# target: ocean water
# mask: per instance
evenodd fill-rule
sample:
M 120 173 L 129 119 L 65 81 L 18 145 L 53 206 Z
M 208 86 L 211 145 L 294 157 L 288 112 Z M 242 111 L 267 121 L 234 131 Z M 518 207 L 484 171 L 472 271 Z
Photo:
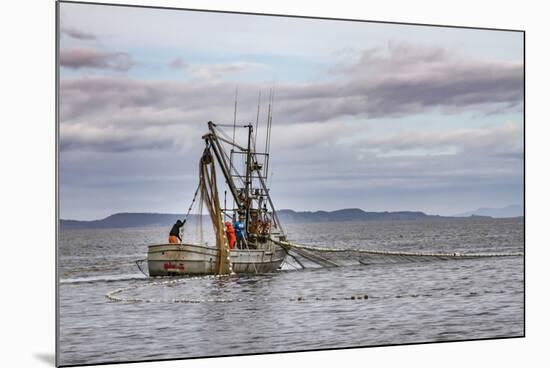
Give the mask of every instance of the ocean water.
M 230 277 L 146 278 L 133 262 L 146 257 L 147 245 L 165 242 L 167 228 L 139 228 L 133 229 L 83 230 L 61 230 L 59 248 L 59 362 L 64 365 L 260 353 L 315 349 L 524 336 L 524 257 L 507 257 L 410 263 L 396 263 L 297 270 L 291 263 L 279 272 L 261 275 L 239 275 Z M 479 252 L 524 252 L 523 219 L 457 219 L 453 220 L 288 224 L 285 229 L 293 242 L 318 246 L 403 251 L 474 253 Z M 115 302 L 105 296 L 110 293 L 124 301 Z

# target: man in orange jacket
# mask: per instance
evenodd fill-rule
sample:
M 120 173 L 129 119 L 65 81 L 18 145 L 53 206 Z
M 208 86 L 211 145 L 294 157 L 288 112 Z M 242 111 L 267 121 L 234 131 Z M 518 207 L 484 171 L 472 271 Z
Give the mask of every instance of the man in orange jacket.
M 234 249 L 235 245 L 236 238 L 235 231 L 231 222 L 227 221 L 226 223 L 225 221 L 227 239 L 228 239 L 230 249 Z

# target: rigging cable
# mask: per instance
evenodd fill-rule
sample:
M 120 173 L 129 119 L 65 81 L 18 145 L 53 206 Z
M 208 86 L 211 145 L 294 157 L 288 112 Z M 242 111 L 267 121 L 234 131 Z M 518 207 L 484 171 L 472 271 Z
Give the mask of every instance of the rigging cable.
M 191 203 L 185 216 L 183 220 L 184 225 L 185 224 L 194 205 L 200 188 L 200 182 L 195 192 Z M 183 237 L 185 227 L 183 225 L 181 231 L 182 239 Z M 201 215 L 202 217 L 202 214 Z

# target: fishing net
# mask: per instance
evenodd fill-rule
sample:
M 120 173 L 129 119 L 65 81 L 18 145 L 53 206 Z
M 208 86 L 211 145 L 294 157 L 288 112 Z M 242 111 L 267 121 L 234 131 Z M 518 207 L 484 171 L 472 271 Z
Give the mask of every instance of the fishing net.
M 216 267 L 217 274 L 227 274 L 232 272 L 231 265 L 229 261 L 229 246 L 222 221 L 222 217 L 216 182 L 216 171 L 210 151 L 206 148 L 200 161 L 200 183 L 199 185 L 201 198 L 200 202 L 205 204 L 210 215 L 216 237 L 216 246 L 220 251 Z
M 403 252 L 376 250 L 331 248 L 303 245 L 271 239 L 277 244 L 283 247 L 287 252 L 289 257 L 302 268 L 313 267 L 336 267 L 355 264 L 362 264 L 366 265 L 375 264 L 385 264 L 411 262 L 423 262 L 468 259 L 475 259 L 493 257 L 506 257 L 523 256 L 523 253 L 519 252 L 483 253 L 445 253 L 423 252 Z

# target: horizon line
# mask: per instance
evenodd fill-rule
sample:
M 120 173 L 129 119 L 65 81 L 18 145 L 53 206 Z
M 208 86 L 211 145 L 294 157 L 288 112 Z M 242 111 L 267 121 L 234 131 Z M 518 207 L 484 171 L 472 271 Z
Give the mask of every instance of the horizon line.
M 445 215 L 428 213 L 420 210 L 389 210 L 371 211 L 356 207 L 343 208 L 334 210 L 324 210 L 320 209 L 316 210 L 298 210 L 286 208 L 277 210 L 277 212 L 286 211 L 291 211 L 299 213 L 310 213 L 325 212 L 329 213 L 347 210 L 359 210 L 366 213 L 387 213 L 410 212 L 422 213 L 429 216 L 452 217 L 468 217 L 466 216 L 459 216 L 469 212 L 474 212 L 487 209 L 492 210 L 499 210 L 514 206 L 523 207 L 525 206 L 521 204 L 511 204 L 501 207 L 480 207 L 474 210 L 465 211 L 452 215 Z M 91 222 L 104 220 L 112 216 L 123 214 L 133 214 L 156 215 L 164 215 L 185 216 L 185 213 L 159 212 L 144 212 L 138 211 L 134 212 L 126 211 L 116 212 L 101 218 L 87 220 L 71 218 L 65 218 L 59 217 L 59 220 L 70 221 Z M 188 215 L 198 216 L 198 213 L 191 213 Z M 522 215 L 517 217 L 524 217 Z

